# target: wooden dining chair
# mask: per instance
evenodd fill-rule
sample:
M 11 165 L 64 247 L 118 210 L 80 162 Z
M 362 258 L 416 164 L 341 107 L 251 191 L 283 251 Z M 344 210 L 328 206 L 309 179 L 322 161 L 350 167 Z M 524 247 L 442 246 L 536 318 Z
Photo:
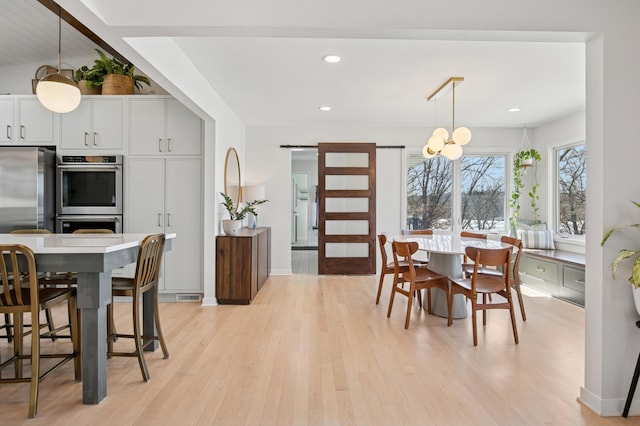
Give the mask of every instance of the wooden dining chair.
M 508 236 L 501 236 L 501 243 L 511 244 L 512 250 L 511 264 L 509 269 L 512 288 L 516 290 L 521 314 L 523 321 L 526 321 L 526 316 L 520 283 L 519 270 L 519 264 L 523 245 L 520 239 Z M 478 268 L 478 273 L 498 276 L 502 276 L 502 271 L 493 268 L 489 268 L 483 265 Z M 468 271 L 469 277 L 472 273 L 473 267 L 472 265 Z
M 476 312 L 481 309 L 483 313 L 483 325 L 486 325 L 486 311 L 490 309 L 509 309 L 515 343 L 519 342 L 511 293 L 511 286 L 509 268 L 511 261 L 511 248 L 489 249 L 468 246 L 465 250 L 465 254 L 474 261 L 474 269 L 470 278 L 449 278 L 451 285 L 451 290 L 448 295 L 451 305 L 454 294 L 462 294 L 471 301 L 471 310 L 473 329 L 473 344 L 477 347 L 477 325 Z M 502 271 L 500 276 L 479 273 L 480 265 L 493 266 L 498 268 Z M 503 297 L 506 301 L 488 302 L 487 295 L 497 294 Z M 453 322 L 450 309 L 449 314 L 449 323 Z M 478 303 L 478 295 L 482 295 L 482 302 Z
M 133 334 L 116 333 L 112 327 L 113 321 L 113 302 L 107 306 L 108 319 L 107 324 L 108 329 L 107 336 L 107 353 L 109 357 L 116 356 L 137 357 L 144 381 L 148 381 L 150 377 L 144 356 L 144 349 L 158 340 L 161 346 L 164 358 L 169 358 L 169 353 L 163 335 L 160 320 L 158 298 L 158 278 L 165 245 L 165 234 L 153 234 L 145 237 L 141 242 L 138 254 L 135 276 L 133 278 L 117 277 L 112 278 L 112 297 L 121 296 L 127 296 L 132 297 Z M 154 319 L 157 336 L 148 336 L 142 335 L 141 324 L 141 308 L 140 300 L 142 295 L 149 291 L 153 291 Z M 117 352 L 113 350 L 113 343 L 115 338 L 130 338 L 134 340 L 135 348 L 132 352 Z
M 0 295 L 0 313 L 12 315 L 14 320 L 13 356 L 2 363 L 0 369 L 14 364 L 14 377 L 0 376 L 0 383 L 8 383 L 25 382 L 30 383 L 29 403 L 28 414 L 30 418 L 35 417 L 37 413 L 38 392 L 40 380 L 70 360 L 74 360 L 75 380 L 81 380 L 81 366 L 78 327 L 78 318 L 75 288 L 44 288 L 39 285 L 35 257 L 31 249 L 21 244 L 0 245 L 0 277 L 2 288 Z M 24 314 L 31 314 L 32 330 L 39 330 L 39 313 L 55 305 L 67 302 L 70 323 L 40 335 L 38 332 L 24 333 Z M 72 351 L 64 353 L 52 353 L 48 351 L 44 354 L 40 352 L 41 338 L 58 333 L 65 329 L 70 329 Z M 55 364 L 42 373 L 39 362 L 42 358 L 59 359 Z M 30 334 L 31 346 L 29 355 L 24 352 L 24 336 Z M 23 377 L 23 366 L 25 359 L 30 361 L 30 377 Z M 57 350 L 59 343 L 51 350 Z
M 379 304 L 379 302 L 383 285 L 384 279 L 386 275 L 391 275 L 395 277 L 394 272 L 394 261 L 389 262 L 386 247 L 388 241 L 387 237 L 385 233 L 378 234 L 379 249 L 380 248 L 382 264 L 377 294 L 376 299 L 376 304 Z M 402 260 L 400 266 L 401 273 L 408 270 L 408 263 L 406 260 Z M 420 306 L 422 306 L 422 301 L 421 292 L 417 292 L 418 301 Z
M 408 298 L 406 315 L 405 320 L 405 330 L 409 327 L 413 298 L 416 291 L 427 290 L 427 312 L 431 314 L 431 288 L 436 287 L 441 289 L 448 295 L 449 291 L 448 278 L 432 271 L 425 267 L 416 268 L 412 259 L 412 255 L 418 250 L 418 242 L 412 242 L 394 241 L 392 244 L 392 250 L 394 261 L 394 281 L 387 314 L 388 319 L 391 314 L 396 293 L 400 293 Z M 448 310 L 449 314 L 449 321 L 451 321 L 451 299 L 447 297 Z M 405 272 L 402 268 L 402 262 L 406 257 L 408 266 Z M 404 283 L 409 283 L 409 288 L 405 290 L 403 286 Z
M 463 274 L 467 277 L 471 276 L 474 264 L 469 261 L 468 257 L 464 254 L 462 265 Z M 460 236 L 463 238 L 473 238 L 487 240 L 487 234 L 483 233 L 478 233 L 467 231 L 461 231 Z
M 408 229 L 404 229 L 400 231 L 402 235 L 433 235 L 433 231 L 432 229 L 412 230 Z
M 461 231 L 460 235 L 461 237 L 470 238 L 487 239 L 487 234 L 485 233 L 478 233 L 467 231 Z

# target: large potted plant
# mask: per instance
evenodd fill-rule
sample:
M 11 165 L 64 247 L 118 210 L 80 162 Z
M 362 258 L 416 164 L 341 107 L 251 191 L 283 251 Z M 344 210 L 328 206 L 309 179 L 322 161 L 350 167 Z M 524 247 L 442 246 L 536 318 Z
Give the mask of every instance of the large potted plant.
M 135 74 L 135 65 L 128 63 L 124 63 L 115 58 L 109 57 L 99 49 L 95 49 L 100 58 L 96 60 L 92 72 L 103 75 L 102 90 L 102 95 L 127 95 L 134 94 L 135 88 L 142 90 L 142 82 L 150 86 L 150 80 L 146 76 Z
M 232 235 L 239 230 L 242 226 L 243 221 L 249 213 L 250 213 L 257 217 L 257 212 L 254 207 L 269 201 L 264 199 L 245 202 L 240 203 L 240 205 L 235 205 L 232 199 L 226 194 L 220 191 L 220 194 L 225 201 L 220 203 L 225 207 L 229 215 L 229 219 L 223 219 L 223 230 L 226 235 Z
M 627 280 L 632 284 L 633 288 L 634 300 L 637 312 L 640 314 L 640 249 L 625 249 L 620 250 L 611 265 L 613 279 L 615 279 L 617 270 L 619 264 L 626 259 L 632 259 L 633 263 L 631 275 Z M 603 236 L 600 245 L 604 246 L 612 234 L 617 231 L 626 228 L 640 228 L 640 224 L 627 224 L 616 226 L 608 230 Z M 635 206 L 640 208 L 640 203 L 633 201 L 631 201 Z
M 513 169 L 513 189 L 510 200 L 510 206 L 513 210 L 511 221 L 514 226 L 520 215 L 520 208 L 521 196 L 524 189 L 524 178 L 527 167 L 535 166 L 536 162 L 541 161 L 541 155 L 535 148 L 526 148 L 517 152 L 514 158 Z M 540 224 L 539 212 L 539 208 L 537 204 L 539 197 L 538 191 L 540 184 L 535 177 L 534 182 L 530 190 L 527 194 L 529 197 L 534 216 L 533 224 L 536 225 Z

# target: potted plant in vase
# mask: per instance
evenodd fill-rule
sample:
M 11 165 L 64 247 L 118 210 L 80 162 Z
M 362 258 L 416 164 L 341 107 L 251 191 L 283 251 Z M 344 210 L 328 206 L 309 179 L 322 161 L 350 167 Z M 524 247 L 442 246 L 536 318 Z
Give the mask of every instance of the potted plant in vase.
M 640 249 L 621 249 L 611 265 L 612 269 L 612 276 L 615 280 L 618 266 L 623 260 L 631 258 L 633 259 L 632 273 L 628 280 L 632 284 L 633 288 L 634 301 L 637 312 L 640 314 Z M 616 226 L 608 230 L 603 236 L 600 245 L 603 246 L 612 234 L 620 229 L 632 227 L 640 228 L 640 224 L 629 224 Z M 640 208 L 640 203 L 633 201 L 631 201 L 635 206 Z
M 101 94 L 101 87 L 103 82 L 104 76 L 101 69 L 91 68 L 91 69 L 86 66 L 82 66 L 75 71 L 75 80 L 79 87 L 82 95 L 97 95 Z
M 510 206 L 513 210 L 513 214 L 511 220 L 513 226 L 519 217 L 521 192 L 524 188 L 524 178 L 527 167 L 535 166 L 535 163 L 541 160 L 541 155 L 535 148 L 527 148 L 517 152 L 514 158 L 513 169 L 513 189 L 510 200 Z M 528 194 L 534 215 L 534 225 L 540 224 L 539 215 L 539 209 L 537 202 L 539 199 L 538 191 L 540 184 L 535 177 L 534 182 Z
M 238 206 L 234 205 L 233 200 L 226 194 L 220 191 L 220 194 L 225 201 L 220 203 L 225 207 L 229 215 L 229 219 L 223 219 L 223 230 L 226 235 L 232 235 L 240 229 L 242 228 L 243 221 L 246 217 L 248 213 L 258 216 L 254 207 L 269 201 L 265 199 L 255 200 L 240 203 Z
M 129 95 L 134 93 L 134 88 L 142 89 L 142 82 L 150 86 L 150 80 L 146 76 L 134 74 L 135 66 L 129 63 L 126 64 L 113 57 L 109 58 L 105 53 L 98 49 L 95 49 L 99 55 L 99 59 L 95 60 L 95 64 L 92 70 L 97 73 L 103 73 L 102 92 L 103 95 Z

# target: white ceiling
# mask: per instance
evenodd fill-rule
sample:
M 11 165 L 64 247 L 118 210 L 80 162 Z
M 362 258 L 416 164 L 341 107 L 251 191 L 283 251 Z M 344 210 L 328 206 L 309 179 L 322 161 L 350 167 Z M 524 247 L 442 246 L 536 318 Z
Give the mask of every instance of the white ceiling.
M 255 13 L 245 13 L 252 0 L 239 1 L 237 5 L 201 0 L 159 3 L 148 0 L 60 0 L 61 5 L 106 41 L 131 58 L 131 45 L 124 40 L 153 37 L 158 44 L 167 43 L 182 49 L 183 57 L 224 100 L 246 125 L 333 125 L 396 126 L 452 126 L 451 92 L 436 103 L 426 101 L 426 97 L 450 76 L 462 76 L 466 81 L 456 89 L 456 124 L 471 127 L 531 127 L 585 109 L 585 51 L 579 36 L 568 42 L 516 41 L 524 37 L 508 37 L 513 41 L 495 41 L 498 37 L 465 37 L 455 33 L 448 41 L 439 33 L 406 29 L 393 31 L 385 26 L 384 15 L 377 18 L 377 28 L 360 27 L 345 17 L 338 28 L 318 28 L 300 21 L 297 28 L 281 21 L 285 15 L 257 8 L 262 3 L 254 2 Z M 34 61 L 57 49 L 57 17 L 34 0 L 2 0 L 0 6 L 0 65 Z M 93 55 L 94 44 L 65 29 L 63 33 L 63 56 Z M 325 64 L 321 58 L 328 53 L 341 55 L 343 59 L 339 64 Z M 152 75 L 154 66 L 137 57 L 133 60 L 141 70 Z M 319 112 L 319 105 L 330 105 L 333 111 Z M 519 113 L 508 113 L 507 108 L 521 107 Z

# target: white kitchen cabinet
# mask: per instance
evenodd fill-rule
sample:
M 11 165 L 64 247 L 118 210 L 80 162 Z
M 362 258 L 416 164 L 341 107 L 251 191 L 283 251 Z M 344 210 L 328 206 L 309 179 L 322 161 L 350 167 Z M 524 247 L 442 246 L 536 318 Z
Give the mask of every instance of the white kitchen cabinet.
M 7 96 L 0 99 L 0 112 L 2 115 L 2 132 L 0 132 L 0 142 L 16 145 L 26 144 L 51 145 L 56 145 L 56 140 L 54 137 L 54 125 L 56 117 L 53 113 L 42 106 L 35 96 Z
M 82 101 L 76 110 L 61 115 L 61 138 L 60 145 L 62 149 L 83 150 L 122 150 L 124 137 L 123 128 L 123 98 L 102 97 L 94 98 L 83 97 Z
M 178 155 L 200 156 L 202 149 L 202 120 L 178 101 L 174 99 L 165 98 L 131 97 L 129 101 L 129 125 L 130 155 L 180 156 Z
M 139 233 L 176 233 L 177 237 L 172 242 L 172 250 L 165 253 L 160 288 L 161 292 L 174 294 L 187 293 L 202 293 L 202 209 L 202 166 L 200 158 L 143 158 L 129 157 L 126 178 L 126 217 L 125 224 L 126 232 Z

